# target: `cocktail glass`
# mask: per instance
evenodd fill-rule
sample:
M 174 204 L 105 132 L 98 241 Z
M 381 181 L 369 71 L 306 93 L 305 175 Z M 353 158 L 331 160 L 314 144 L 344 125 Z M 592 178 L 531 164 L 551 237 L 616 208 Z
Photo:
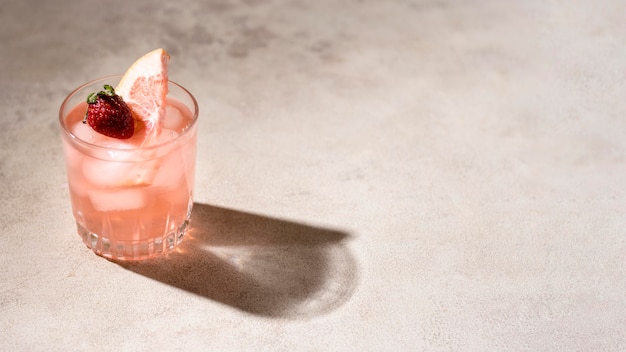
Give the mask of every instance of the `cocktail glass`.
M 122 76 L 110 76 L 86 83 L 69 94 L 60 107 L 59 118 L 73 215 L 76 221 L 78 233 L 86 245 L 99 255 L 113 260 L 126 261 L 140 260 L 166 253 L 174 249 L 183 239 L 190 219 L 193 202 L 197 132 L 198 105 L 193 95 L 179 84 L 169 81 L 168 102 L 161 132 L 147 143 L 140 136 L 143 131 L 136 131 L 137 136 L 127 140 L 116 139 L 100 135 L 82 122 L 87 107 L 85 98 L 92 92 L 100 91 L 105 83 L 114 86 Z

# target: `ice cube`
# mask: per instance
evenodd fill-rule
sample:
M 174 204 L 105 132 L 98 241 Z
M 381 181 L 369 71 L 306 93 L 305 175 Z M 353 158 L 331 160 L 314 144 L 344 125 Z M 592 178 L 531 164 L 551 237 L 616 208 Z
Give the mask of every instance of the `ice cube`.
M 168 105 L 166 108 L 166 112 L 164 121 L 163 126 L 164 129 L 168 129 L 176 131 L 180 131 L 183 127 L 184 119 L 182 114 L 178 108 Z
M 151 185 L 156 174 L 159 169 L 160 165 L 160 161 L 155 159 L 146 161 L 132 163 L 132 165 L 125 176 L 126 176 L 123 181 L 123 185 L 144 186 Z
M 80 121 L 71 126 L 71 133 L 79 139 L 89 143 L 93 143 L 96 138 L 95 134 L 97 133 L 87 124 Z
M 143 186 L 150 185 L 159 167 L 159 160 L 151 160 L 140 162 L 120 162 L 106 161 L 94 159 L 87 159 L 83 164 L 83 175 L 93 184 L 101 188 L 116 187 Z
M 95 159 L 86 159 L 83 164 L 83 174 L 90 182 L 96 186 L 104 188 L 109 187 L 114 187 L 120 185 L 128 172 L 129 168 L 129 164 L 116 162 L 113 162 Z
M 98 211 L 132 210 L 141 208 L 145 206 L 147 202 L 145 191 L 139 188 L 128 188 L 130 189 L 116 190 L 93 190 L 89 191 L 89 198 L 94 208 Z

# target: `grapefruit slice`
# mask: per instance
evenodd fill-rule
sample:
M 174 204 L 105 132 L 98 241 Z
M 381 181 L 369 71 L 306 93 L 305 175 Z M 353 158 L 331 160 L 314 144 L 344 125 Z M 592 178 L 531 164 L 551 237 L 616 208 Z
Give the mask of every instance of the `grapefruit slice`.
M 170 56 L 164 49 L 160 48 L 146 54 L 134 62 L 122 77 L 118 85 L 115 89 L 116 93 L 121 96 L 129 107 L 136 122 L 136 131 L 146 128 L 146 140 L 157 137 L 160 133 L 165 115 L 166 99 L 168 91 L 168 65 Z

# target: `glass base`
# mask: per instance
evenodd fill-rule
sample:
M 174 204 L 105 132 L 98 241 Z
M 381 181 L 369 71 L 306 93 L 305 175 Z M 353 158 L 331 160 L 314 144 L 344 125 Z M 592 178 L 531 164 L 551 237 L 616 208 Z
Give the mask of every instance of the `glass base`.
M 115 240 L 101 236 L 90 231 L 77 222 L 77 226 L 78 232 L 86 246 L 91 249 L 98 255 L 116 261 L 135 261 L 142 260 L 158 256 L 169 252 L 178 246 L 182 241 L 184 237 L 190 220 L 186 219 L 179 227 L 163 236 L 144 241 L 125 241 Z

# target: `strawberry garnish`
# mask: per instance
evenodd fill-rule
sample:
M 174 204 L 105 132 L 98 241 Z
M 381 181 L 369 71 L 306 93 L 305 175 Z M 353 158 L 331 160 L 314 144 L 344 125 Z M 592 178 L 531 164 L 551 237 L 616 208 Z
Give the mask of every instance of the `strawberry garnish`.
M 128 106 L 120 96 L 115 94 L 113 87 L 109 85 L 104 85 L 104 90 L 97 93 L 91 93 L 87 99 L 88 106 L 83 123 L 88 123 L 95 131 L 107 136 L 120 139 L 129 139 L 134 133 L 134 122 L 131 111 Z

